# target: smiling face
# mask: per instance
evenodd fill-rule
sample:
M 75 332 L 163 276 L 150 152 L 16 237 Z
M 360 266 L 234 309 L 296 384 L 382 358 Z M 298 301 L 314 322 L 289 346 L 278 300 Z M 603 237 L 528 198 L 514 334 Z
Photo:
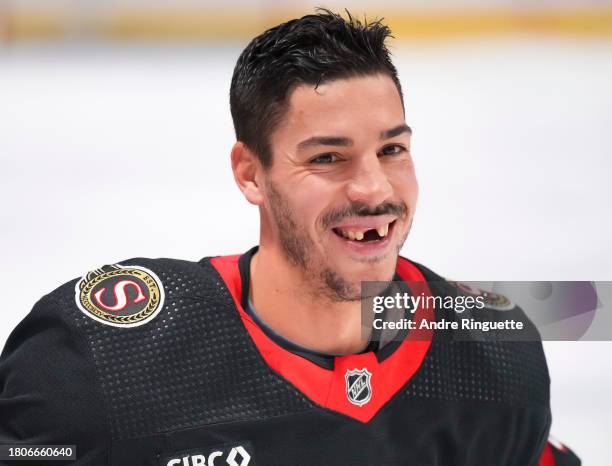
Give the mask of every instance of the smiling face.
M 409 231 L 416 205 L 418 188 L 410 152 L 411 131 L 406 125 L 400 95 L 392 79 L 382 74 L 364 77 L 355 77 L 328 82 L 318 85 L 299 85 L 290 94 L 288 110 L 269 138 L 272 151 L 272 167 L 260 170 L 259 176 L 262 193 L 260 205 L 262 221 L 261 242 L 277 246 L 289 263 L 300 269 L 315 293 L 323 293 L 333 301 L 349 301 L 361 299 L 360 281 L 384 281 L 392 279 L 400 249 Z

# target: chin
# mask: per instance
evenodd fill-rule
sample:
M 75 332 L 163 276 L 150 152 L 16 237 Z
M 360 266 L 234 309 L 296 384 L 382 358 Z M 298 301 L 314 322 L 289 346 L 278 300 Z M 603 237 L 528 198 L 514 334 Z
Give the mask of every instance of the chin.
M 359 283 L 363 281 L 391 281 L 394 277 L 396 266 L 396 260 L 385 259 L 375 263 L 362 263 L 348 268 L 345 276 L 350 277 L 350 281 L 353 282 Z

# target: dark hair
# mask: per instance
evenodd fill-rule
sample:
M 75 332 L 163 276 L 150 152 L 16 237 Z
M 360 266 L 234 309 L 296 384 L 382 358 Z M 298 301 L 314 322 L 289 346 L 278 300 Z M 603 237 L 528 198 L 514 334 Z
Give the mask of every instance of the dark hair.
M 362 22 L 356 19 L 347 11 L 348 19 L 325 9 L 317 9 L 317 13 L 291 20 L 270 29 L 253 39 L 239 56 L 233 75 L 230 90 L 230 106 L 237 139 L 245 143 L 259 158 L 264 168 L 272 165 L 272 154 L 269 139 L 271 133 L 287 110 L 289 94 L 298 84 L 317 84 L 338 79 L 382 73 L 392 78 L 396 85 L 403 105 L 403 98 L 396 67 L 392 64 L 385 40 L 392 35 L 390 29 L 379 20 Z

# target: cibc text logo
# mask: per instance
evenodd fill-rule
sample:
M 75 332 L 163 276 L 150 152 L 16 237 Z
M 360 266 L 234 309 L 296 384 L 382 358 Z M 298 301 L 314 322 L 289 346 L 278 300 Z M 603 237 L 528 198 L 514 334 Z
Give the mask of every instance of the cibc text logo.
M 209 450 L 191 450 L 166 456 L 161 464 L 165 466 L 248 466 L 251 460 L 252 449 L 245 445 L 239 445 L 225 448 L 221 447 L 213 451 Z M 248 449 L 250 449 L 251 453 L 249 453 Z

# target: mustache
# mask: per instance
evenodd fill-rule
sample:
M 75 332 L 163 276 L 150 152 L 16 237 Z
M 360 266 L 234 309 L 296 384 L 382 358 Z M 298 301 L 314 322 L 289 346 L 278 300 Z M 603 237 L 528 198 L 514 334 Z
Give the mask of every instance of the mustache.
M 404 202 L 398 203 L 388 201 L 380 204 L 374 208 L 362 202 L 355 202 L 350 204 L 344 208 L 328 212 L 323 216 L 321 221 L 323 228 L 327 228 L 332 224 L 337 222 L 347 217 L 364 216 L 373 216 L 390 214 L 398 216 L 400 218 L 404 218 L 408 211 L 408 207 Z

